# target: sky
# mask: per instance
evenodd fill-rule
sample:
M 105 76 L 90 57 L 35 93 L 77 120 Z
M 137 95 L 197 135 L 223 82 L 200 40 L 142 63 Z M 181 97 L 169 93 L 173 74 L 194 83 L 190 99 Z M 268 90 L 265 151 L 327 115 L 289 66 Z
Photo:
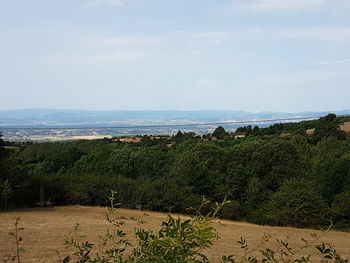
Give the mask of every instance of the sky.
M 31 108 L 110 110 L 201 110 L 206 109 L 229 110 L 298 112 L 303 111 L 330 111 L 350 109 L 350 0 L 117 0 L 0 0 L 0 110 Z

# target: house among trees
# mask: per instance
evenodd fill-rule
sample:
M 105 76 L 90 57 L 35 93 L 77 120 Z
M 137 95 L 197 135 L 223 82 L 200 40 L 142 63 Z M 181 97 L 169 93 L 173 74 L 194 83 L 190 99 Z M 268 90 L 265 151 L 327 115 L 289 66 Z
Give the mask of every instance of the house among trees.
M 231 134 L 232 137 L 236 139 L 239 138 L 244 138 L 246 136 L 246 132 L 235 132 Z

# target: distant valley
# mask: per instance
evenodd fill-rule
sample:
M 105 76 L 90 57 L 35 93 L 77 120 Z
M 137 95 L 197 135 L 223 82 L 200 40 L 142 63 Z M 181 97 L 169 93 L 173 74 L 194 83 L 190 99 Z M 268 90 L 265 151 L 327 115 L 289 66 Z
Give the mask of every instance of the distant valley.
M 4 110 L 0 111 L 0 131 L 3 133 L 5 140 L 16 141 L 50 141 L 72 139 L 93 139 L 106 137 L 136 135 L 156 135 L 175 134 L 178 130 L 194 132 L 198 134 L 205 134 L 213 131 L 220 123 L 231 122 L 231 123 L 222 125 L 228 130 L 234 130 L 239 127 L 244 125 L 243 121 L 275 120 L 293 118 L 317 117 L 326 115 L 329 112 L 307 112 L 293 113 L 271 112 L 263 112 L 255 113 L 243 111 L 214 110 L 186 111 L 167 110 L 163 111 L 152 110 L 122 111 L 118 110 L 108 111 L 72 110 L 28 109 L 22 110 Z M 272 124 L 277 121 L 268 121 L 249 124 L 263 127 Z M 350 114 L 350 110 L 334 112 L 338 115 L 346 115 Z M 202 124 L 212 123 L 212 125 L 202 125 Z

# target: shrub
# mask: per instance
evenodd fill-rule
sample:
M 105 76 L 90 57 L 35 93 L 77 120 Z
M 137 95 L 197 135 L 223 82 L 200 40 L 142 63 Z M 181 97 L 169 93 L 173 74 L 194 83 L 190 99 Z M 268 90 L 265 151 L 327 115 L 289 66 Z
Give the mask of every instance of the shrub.
M 333 216 L 333 218 L 336 224 L 335 226 L 338 227 L 346 228 L 350 228 L 350 192 L 346 192 L 336 195 L 331 207 L 331 212 Z
M 235 201 L 231 201 L 231 202 L 223 207 L 220 213 L 220 217 L 223 218 L 234 220 L 237 220 L 241 218 L 242 216 L 242 210 L 241 205 L 239 202 Z
M 288 225 L 298 227 L 318 227 L 325 224 L 327 221 L 324 215 L 327 213 L 327 206 L 325 202 L 322 198 L 319 192 L 315 190 L 311 181 L 300 179 L 292 179 L 285 182 L 279 190 L 272 197 L 267 206 L 267 219 L 271 221 L 272 223 L 280 225 Z

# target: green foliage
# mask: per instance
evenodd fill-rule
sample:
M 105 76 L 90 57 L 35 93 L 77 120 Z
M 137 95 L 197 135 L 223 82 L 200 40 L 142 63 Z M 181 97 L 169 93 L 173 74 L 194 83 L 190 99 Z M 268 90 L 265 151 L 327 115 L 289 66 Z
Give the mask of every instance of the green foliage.
M 11 184 L 7 178 L 6 180 L 2 181 L 0 181 L 0 207 L 7 208 L 8 208 L 13 197 L 13 188 Z
M 200 196 L 192 194 L 190 186 L 185 186 L 178 184 L 175 179 L 159 178 L 154 180 L 144 179 L 140 180 L 136 187 L 134 195 L 134 200 L 135 206 L 140 204 L 143 209 L 160 211 L 169 212 L 181 212 L 186 211 L 186 208 L 194 205 L 200 201 Z
M 25 249 L 21 246 L 23 239 L 22 235 L 21 237 L 21 233 L 24 229 L 24 228 L 19 226 L 20 219 L 21 218 L 17 217 L 14 224 L 14 231 L 9 233 L 9 235 L 13 237 L 15 246 L 15 251 L 14 255 L 8 254 L 3 257 L 3 259 L 4 263 L 10 262 L 14 262 L 21 263 L 21 252 L 25 251 L 23 250 Z
M 315 227 L 326 224 L 325 218 L 327 211 L 327 207 L 319 192 L 312 188 L 313 183 L 310 181 L 299 179 L 292 179 L 285 182 L 280 189 L 280 190 L 275 193 L 267 205 L 267 219 L 272 221 L 277 224 L 282 225 L 287 225 L 299 227 Z
M 184 184 L 193 187 L 194 192 L 197 194 L 209 196 L 211 192 L 215 192 L 215 186 L 218 185 L 218 182 L 223 164 L 222 152 L 216 145 L 209 142 L 198 143 L 193 147 L 177 155 L 171 170 L 170 172 L 170 176 L 177 179 L 180 184 Z
M 341 263 L 346 263 L 350 261 L 347 259 L 342 258 L 340 254 L 336 251 L 332 245 L 327 243 L 322 242 L 322 244 L 321 245 L 317 245 L 316 248 L 323 256 L 323 257 L 326 261 L 327 262 L 332 261 L 330 262 Z
M 334 219 L 337 223 L 336 227 L 348 227 L 349 229 L 350 223 L 350 191 L 348 192 L 341 193 L 337 195 L 336 195 L 333 201 L 331 208 L 331 212 L 334 218 Z
M 240 203 L 236 201 L 231 201 L 230 203 L 225 205 L 222 209 L 219 214 L 219 217 L 234 220 L 238 220 L 242 218 L 242 208 Z
M 313 137 L 314 142 L 318 143 L 317 142 L 324 138 L 332 136 L 337 138 L 338 139 L 345 139 L 346 137 L 344 132 L 340 130 L 339 129 L 339 123 L 336 118 L 336 114 L 328 114 L 327 116 L 323 117 L 320 118 L 315 128 L 315 131 Z
M 3 139 L 2 138 L 2 134 L 0 131 L 0 158 L 1 158 L 4 152 L 4 146 L 5 144 Z
M 168 215 L 168 219 L 162 223 L 162 226 L 158 233 L 156 234 L 151 231 L 141 230 L 136 231 L 136 236 L 138 239 L 138 247 L 135 248 L 131 257 L 131 262 L 160 262 L 177 262 L 181 263 L 190 262 L 208 262 L 207 257 L 202 253 L 203 249 L 210 247 L 213 243 L 213 240 L 216 236 L 214 228 L 210 224 L 210 220 L 206 217 L 202 216 L 198 216 L 188 220 L 182 221 L 180 218 L 176 219 Z
M 2 138 L 2 134 L 0 131 L 0 179 L 5 177 L 5 173 L 4 161 L 6 154 L 4 146 L 4 140 Z
M 217 138 L 217 139 L 221 140 L 228 136 L 228 134 L 225 129 L 221 126 L 218 126 L 214 131 L 212 134 L 212 136 Z
M 247 125 L 249 126 L 240 127 L 236 129 L 236 132 L 245 132 L 246 134 L 246 136 L 253 135 L 258 135 L 260 132 L 260 128 L 257 126 L 252 127 L 251 125 Z
M 110 189 L 118 190 L 123 207 L 163 211 L 187 213 L 186 208 L 200 203 L 201 196 L 205 194 L 212 204 L 226 197 L 235 201 L 225 209 L 224 217 L 260 223 L 277 224 L 287 224 L 288 220 L 268 220 L 266 216 L 267 204 L 271 204 L 275 195 L 280 193 L 285 182 L 293 178 L 298 180 L 311 182 L 306 191 L 313 195 L 316 191 L 324 200 L 321 211 L 321 218 L 333 219 L 336 226 L 350 227 L 350 223 L 341 216 L 330 213 L 332 203 L 337 195 L 350 191 L 350 139 L 340 140 L 326 127 L 331 126 L 333 132 L 340 121 L 348 121 L 345 117 L 335 118 L 331 115 L 322 119 L 297 123 L 276 124 L 266 128 L 246 126 L 239 129 L 251 134 L 241 141 L 229 137 L 218 141 L 206 141 L 192 133 L 183 133 L 179 131 L 175 136 L 154 138 L 144 135 L 140 143 L 125 143 L 115 140 L 102 140 L 23 144 L 18 151 L 5 151 L 0 163 L 0 190 L 2 194 L 2 208 L 9 205 L 22 206 L 31 205 L 39 200 L 41 184 L 45 193 L 45 198 L 59 204 L 107 205 L 108 199 L 105 193 Z M 317 126 L 324 135 L 315 145 L 312 139 L 305 135 L 305 130 Z M 290 132 L 294 134 L 287 138 L 279 138 L 280 132 Z M 304 218 L 300 221 L 288 224 L 305 225 Z M 318 227 L 321 223 L 313 222 L 308 225 Z M 218 132 L 224 130 L 218 127 Z
M 185 132 L 183 133 L 179 130 L 175 136 L 174 139 L 175 137 L 176 142 L 183 142 L 187 140 L 197 139 L 196 138 L 196 134 L 193 132 Z M 197 138 L 199 138 L 198 136 Z
M 161 263 L 165 262 L 192 263 L 200 263 L 209 262 L 203 250 L 212 246 L 213 242 L 217 235 L 215 229 L 211 226 L 211 217 L 200 215 L 199 209 L 196 216 L 184 221 L 179 218 L 168 216 L 167 220 L 163 222 L 160 230 L 156 233 L 150 230 L 140 229 L 135 230 L 135 235 L 137 239 L 137 243 L 133 245 L 127 238 L 125 233 L 122 229 L 127 220 L 136 220 L 139 224 L 143 224 L 144 222 L 134 218 L 121 218 L 116 215 L 116 205 L 114 199 L 115 192 L 113 190 L 110 199 L 110 206 L 107 211 L 106 216 L 107 220 L 111 225 L 113 229 L 108 229 L 105 235 L 101 236 L 102 246 L 105 249 L 103 253 L 93 254 L 94 244 L 86 240 L 86 236 L 79 233 L 79 224 L 75 224 L 73 232 L 66 238 L 65 245 L 75 250 L 72 254 L 64 258 L 63 262 L 87 262 L 106 263 L 110 262 L 129 263 Z M 213 213 L 214 216 L 226 202 L 217 205 L 216 209 Z M 127 247 L 132 247 L 132 252 L 129 256 L 125 254 Z M 202 200 L 205 204 L 205 199 Z
M 328 137 L 321 140 L 315 148 L 314 146 L 312 154 L 313 156 L 309 169 L 309 174 L 321 189 L 322 194 L 329 204 L 331 204 L 334 198 L 334 196 L 342 192 L 347 191 L 347 183 L 349 175 L 350 165 L 350 157 L 349 153 L 350 145 L 350 140 L 342 141 L 338 140 L 334 137 Z

